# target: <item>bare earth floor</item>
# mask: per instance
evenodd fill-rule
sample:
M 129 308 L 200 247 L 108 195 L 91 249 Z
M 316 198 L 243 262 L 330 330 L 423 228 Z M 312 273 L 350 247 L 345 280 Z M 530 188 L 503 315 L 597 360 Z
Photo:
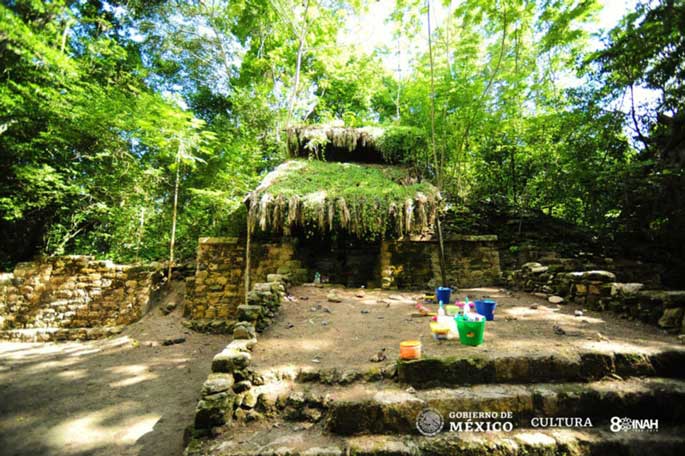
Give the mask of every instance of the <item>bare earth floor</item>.
M 294 301 L 285 301 L 275 324 L 262 335 L 253 352 L 253 364 L 262 370 L 277 369 L 303 369 L 350 368 L 362 371 L 375 366 L 369 359 L 381 349 L 385 347 L 388 360 L 393 361 L 399 357 L 399 342 L 406 339 L 421 339 L 424 356 L 523 356 L 541 354 L 572 355 L 580 351 L 638 352 L 649 353 L 678 343 L 677 339 L 654 327 L 637 322 L 621 319 L 612 314 L 586 311 L 576 304 L 551 305 L 545 298 L 493 288 L 461 290 L 456 297 L 475 299 L 490 297 L 497 301 L 495 320 L 486 324 L 484 343 L 479 347 L 462 346 L 458 340 L 436 341 L 432 338 L 427 317 L 420 318 L 414 317 L 416 300 L 423 295 L 415 292 L 392 292 L 367 290 L 361 298 L 356 296 L 360 290 L 337 288 L 336 292 L 343 301 L 338 303 L 328 302 L 326 297 L 332 288 L 317 288 L 305 286 L 291 290 Z M 560 326 L 568 333 L 564 337 L 555 334 L 554 325 Z M 583 317 L 574 316 L 575 310 L 583 310 Z
M 183 452 L 183 431 L 192 421 L 201 386 L 209 371 L 212 357 L 226 345 L 228 337 L 190 333 L 181 324 L 180 310 L 165 317 L 156 309 L 140 321 L 128 327 L 121 335 L 100 341 L 40 344 L 0 342 L 0 454 L 7 456 L 26 455 L 179 455 Z M 186 343 L 169 346 L 159 346 L 165 338 L 186 337 Z
M 119 336 L 100 341 L 57 344 L 0 343 L 0 454 L 8 455 L 181 455 L 184 429 L 191 424 L 201 385 L 209 372 L 212 357 L 228 343 L 228 337 L 191 333 L 183 328 L 179 311 L 165 317 L 156 309 Z M 678 348 L 676 339 L 655 328 L 607 314 L 587 312 L 581 317 L 574 316 L 577 305 L 554 305 L 539 297 L 496 289 L 462 290 L 458 295 L 474 298 L 489 296 L 498 300 L 496 320 L 487 324 L 484 344 L 479 347 L 464 347 L 457 341 L 435 342 L 431 337 L 427 318 L 411 317 L 418 293 L 365 290 L 365 297 L 357 297 L 359 290 L 338 288 L 342 302 L 328 302 L 326 296 L 332 289 L 303 286 L 291 290 L 294 301 L 286 300 L 272 327 L 262 334 L 252 354 L 252 365 L 261 372 L 309 369 L 365 370 L 379 365 L 369 361 L 380 348 L 386 348 L 387 360 L 380 365 L 392 364 L 398 355 L 398 344 L 402 339 L 421 338 L 425 356 L 493 356 L 550 354 L 568 355 L 587 350 L 649 352 L 669 347 Z M 321 433 L 320 426 L 305 430 L 296 423 L 261 422 L 238 428 L 222 436 L 217 443 L 230 453 L 231 446 L 247 440 L 258 446 L 261 437 L 272 440 L 280 435 L 290 443 L 305 431 L 307 444 L 322 438 L 322 445 L 335 439 Z M 187 342 L 169 347 L 158 346 L 163 339 L 186 336 Z M 555 335 L 553 324 L 561 325 L 568 333 L 564 336 Z M 349 390 L 355 393 L 363 384 Z
M 365 373 L 391 366 L 398 358 L 400 340 L 417 338 L 422 341 L 424 357 L 477 358 L 488 360 L 507 357 L 573 359 L 584 353 L 618 353 L 651 355 L 668 350 L 684 350 L 678 339 L 654 327 L 623 319 L 611 313 L 589 312 L 574 304 L 551 305 L 544 297 L 493 288 L 460 290 L 457 297 L 474 299 L 489 296 L 498 302 L 495 320 L 487 323 L 484 343 L 477 347 L 462 346 L 458 340 L 436 342 L 430 334 L 429 318 L 412 316 L 421 293 L 335 288 L 341 302 L 328 302 L 327 295 L 333 289 L 304 286 L 291 289 L 292 300 L 286 299 L 273 325 L 260 335 L 252 353 L 252 364 L 267 380 L 262 390 L 265 395 L 276 394 L 269 401 L 286 404 L 282 412 L 266 416 L 254 422 L 235 423 L 214 439 L 193 444 L 192 455 L 338 454 L 490 454 L 489 448 L 500 448 L 502 433 L 446 433 L 443 440 L 417 436 L 414 422 L 418 411 L 427 406 L 442 410 L 509 410 L 522 419 L 507 437 L 523 445 L 548 442 L 534 454 L 565 454 L 561 442 L 571 439 L 581 442 L 613 442 L 618 439 L 623 447 L 635 447 L 634 454 L 672 454 L 651 450 L 666 442 L 675 449 L 682 443 L 669 441 L 681 431 L 664 432 L 648 441 L 640 435 L 616 436 L 603 424 L 594 430 L 570 429 L 535 431 L 527 428 L 526 416 L 538 416 L 536 409 L 521 404 L 535 404 L 533 396 L 562 398 L 570 391 L 587 409 L 569 409 L 569 401 L 558 400 L 560 416 L 598 416 L 597 425 L 615 402 L 598 402 L 596 411 L 594 399 L 608 397 L 633 398 L 639 412 L 644 404 L 680 401 L 685 397 L 685 383 L 678 380 L 615 376 L 587 383 L 535 384 L 480 384 L 428 389 L 414 389 L 393 381 L 365 381 Z M 303 401 L 315 408 L 322 402 L 324 417 L 292 412 Z M 377 364 L 369 360 L 382 348 L 386 349 L 387 360 Z M 452 450 L 430 451 L 441 442 L 453 445 Z M 556 334 L 554 326 L 564 328 L 566 335 Z M 649 397 L 646 403 L 634 398 Z M 577 310 L 583 310 L 582 316 L 574 315 Z M 346 377 L 347 373 L 363 375 Z

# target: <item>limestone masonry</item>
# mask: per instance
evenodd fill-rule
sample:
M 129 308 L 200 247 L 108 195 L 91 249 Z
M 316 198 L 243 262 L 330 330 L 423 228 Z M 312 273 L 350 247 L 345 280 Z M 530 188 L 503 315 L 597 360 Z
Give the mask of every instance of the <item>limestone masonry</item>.
M 18 340 L 37 341 L 98 338 L 119 331 L 122 326 L 134 322 L 147 312 L 155 275 L 151 269 L 126 265 L 117 265 L 107 261 L 98 261 L 86 256 L 50 257 L 32 262 L 19 263 L 12 273 L 0 273 L 0 338 Z
M 301 241 L 295 238 L 284 237 L 277 240 L 253 242 L 251 249 L 250 283 L 265 282 L 269 273 L 275 272 L 283 275 L 294 284 L 312 281 L 317 271 L 324 280 L 350 287 L 381 287 L 385 289 L 424 289 L 428 286 L 437 286 L 440 274 L 438 245 L 436 241 L 419 240 L 366 242 L 357 240 L 338 242 L 315 240 Z M 200 238 L 198 247 L 195 277 L 186 278 L 185 316 L 195 321 L 237 320 L 238 306 L 244 303 L 245 241 L 238 238 Z M 496 235 L 479 236 L 455 236 L 445 241 L 448 280 L 453 286 L 466 287 L 497 285 L 501 275 Z

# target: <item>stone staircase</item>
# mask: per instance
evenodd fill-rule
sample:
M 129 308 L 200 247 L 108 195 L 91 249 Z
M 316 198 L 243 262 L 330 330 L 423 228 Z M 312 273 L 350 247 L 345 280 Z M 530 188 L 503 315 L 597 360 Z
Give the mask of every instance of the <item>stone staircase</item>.
M 614 416 L 625 416 L 648 419 L 657 417 L 661 420 L 677 423 L 685 415 L 685 382 L 673 379 L 651 378 L 646 380 L 634 379 L 624 381 L 614 380 L 586 383 L 495 385 L 481 385 L 459 388 L 434 388 L 413 393 L 399 387 L 348 388 L 344 391 L 332 392 L 336 398 L 327 407 L 324 426 L 327 431 L 341 435 L 370 434 L 416 434 L 416 418 L 423 409 L 431 408 L 441 413 L 446 422 L 450 422 L 449 414 L 475 411 L 511 414 L 511 418 L 505 418 L 502 422 L 512 423 L 512 427 L 518 428 L 531 426 L 531 419 L 538 417 L 582 417 L 582 423 L 589 417 L 595 426 L 607 422 Z M 455 429 L 467 430 L 467 419 L 452 421 Z M 480 420 L 476 418 L 470 424 L 472 430 Z M 490 428 L 496 421 L 490 421 Z
M 360 456 L 427 456 L 450 455 L 544 456 L 551 455 L 603 455 L 620 456 L 653 454 L 661 456 L 682 455 L 683 428 L 675 428 L 657 433 L 627 433 L 619 434 L 601 430 L 577 432 L 563 430 L 559 431 L 517 430 L 501 438 L 489 434 L 461 433 L 442 434 L 434 437 L 383 436 L 377 435 L 329 438 L 314 430 L 305 430 L 297 427 L 289 430 L 288 438 L 274 438 L 273 444 L 261 444 L 270 436 L 274 437 L 275 432 L 267 430 L 256 431 L 242 437 L 251 439 L 251 444 L 234 446 L 228 445 L 210 450 L 211 454 L 242 456 L 278 456 L 282 455 L 331 456 L 353 455 Z M 193 451 L 206 451 L 196 447 Z
M 37 342 L 96 339 L 120 333 L 124 326 L 139 320 L 149 309 L 150 302 L 163 276 L 155 265 L 139 266 L 115 264 L 109 261 L 100 261 L 88 256 L 63 256 L 46 258 L 17 264 L 13 272 L 0 274 L 0 339 L 25 342 Z
M 214 430 L 214 440 L 192 440 L 186 455 L 490 455 L 603 455 L 682 454 L 685 437 L 681 424 L 685 415 L 685 351 L 674 345 L 647 352 L 631 350 L 605 352 L 591 351 L 567 354 L 551 347 L 534 356 L 468 356 L 425 359 L 387 364 L 378 368 L 376 373 L 347 371 L 334 373 L 324 370 L 270 371 L 259 374 L 263 383 L 251 391 L 255 399 L 245 420 L 235 420 L 224 428 Z M 416 417 L 428 409 L 437 412 L 443 419 L 442 431 L 434 436 L 420 435 Z

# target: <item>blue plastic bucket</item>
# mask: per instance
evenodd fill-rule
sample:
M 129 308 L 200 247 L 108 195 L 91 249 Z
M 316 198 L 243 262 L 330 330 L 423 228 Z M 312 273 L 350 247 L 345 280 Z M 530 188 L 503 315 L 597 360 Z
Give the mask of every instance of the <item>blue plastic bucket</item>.
M 436 289 L 436 299 L 438 302 L 442 301 L 442 303 L 446 305 L 450 303 L 451 289 L 452 288 L 444 287 L 439 287 L 437 288 Z
M 496 302 L 493 300 L 486 299 L 488 300 L 476 300 L 475 303 L 477 313 L 485 317 L 488 322 L 494 320 L 494 313 L 496 306 Z

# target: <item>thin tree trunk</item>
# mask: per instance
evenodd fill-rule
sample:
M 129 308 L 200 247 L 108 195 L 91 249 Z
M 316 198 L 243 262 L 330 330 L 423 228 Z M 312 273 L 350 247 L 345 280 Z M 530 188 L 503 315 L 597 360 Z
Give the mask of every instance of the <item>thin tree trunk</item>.
M 477 107 L 484 103 L 485 103 L 485 97 L 494 83 L 495 78 L 499 72 L 504 57 L 508 23 L 507 13 L 506 8 L 503 12 L 503 28 L 499 56 L 495 68 L 490 77 L 483 91 L 476 102 L 473 105 L 474 107 L 467 120 L 466 126 L 460 139 L 456 150 L 457 156 L 462 157 L 470 134 L 470 131 L 475 120 Z M 461 193 L 461 180 L 459 177 L 457 193 Z M 460 176 L 460 169 L 463 163 L 459 159 L 458 164 L 460 168 L 457 169 Z
M 429 49 L 431 100 L 431 145 L 433 156 L 438 190 L 442 191 L 442 172 L 440 168 L 442 161 L 438 159 L 436 148 L 435 129 L 435 96 L 434 73 L 434 66 L 432 48 L 431 26 L 430 19 L 430 0 L 426 0 L 427 14 L 428 43 Z M 436 223 L 439 245 L 440 268 L 442 285 L 446 287 L 447 283 L 444 245 L 439 213 L 436 217 Z
M 434 65 L 432 49 L 431 24 L 430 19 L 430 0 L 426 0 L 427 14 L 428 43 L 429 51 L 430 77 L 430 87 L 431 109 L 431 149 L 435 166 L 436 178 L 439 189 L 441 185 L 441 173 L 439 167 L 440 160 L 438 158 L 435 143 L 435 97 L 434 74 Z
M 170 285 L 174 261 L 174 253 L 177 216 L 178 198 L 180 183 L 180 160 L 182 147 L 182 143 L 179 143 L 176 159 L 176 170 L 174 194 L 172 218 L 172 223 L 170 243 L 170 248 L 167 280 Z
M 301 68 L 301 64 L 304 48 L 308 23 L 307 17 L 310 0 L 306 0 L 303 18 L 303 23 L 299 39 L 299 43 L 297 55 L 295 78 L 293 89 L 291 94 L 287 117 L 286 127 L 289 127 L 291 122 L 298 90 Z
M 400 122 L 401 112 L 400 108 L 401 86 L 402 82 L 401 63 L 401 29 L 402 25 L 400 25 L 400 30 L 398 34 L 397 43 L 397 56 L 398 60 L 397 67 L 397 75 L 398 84 L 396 98 L 396 119 L 398 123 Z
M 137 264 L 140 260 L 140 248 L 144 231 L 145 217 L 145 207 L 142 207 L 141 210 L 140 220 L 139 224 L 138 237 L 136 245 L 136 253 L 135 260 Z
M 634 128 L 637 134 L 639 139 L 645 147 L 649 147 L 649 142 L 643 135 L 640 128 L 636 115 L 634 95 L 634 88 L 633 84 L 630 84 L 629 91 L 630 89 L 631 107 L 630 113 L 634 126 Z
M 69 20 L 67 20 L 63 33 L 61 43 L 61 53 L 64 54 L 66 47 L 68 35 L 70 31 L 70 24 Z
M 247 232 L 245 258 L 244 286 L 245 304 L 248 304 L 248 293 L 250 289 L 250 279 L 251 257 L 251 234 L 250 230 L 249 215 L 247 221 Z

